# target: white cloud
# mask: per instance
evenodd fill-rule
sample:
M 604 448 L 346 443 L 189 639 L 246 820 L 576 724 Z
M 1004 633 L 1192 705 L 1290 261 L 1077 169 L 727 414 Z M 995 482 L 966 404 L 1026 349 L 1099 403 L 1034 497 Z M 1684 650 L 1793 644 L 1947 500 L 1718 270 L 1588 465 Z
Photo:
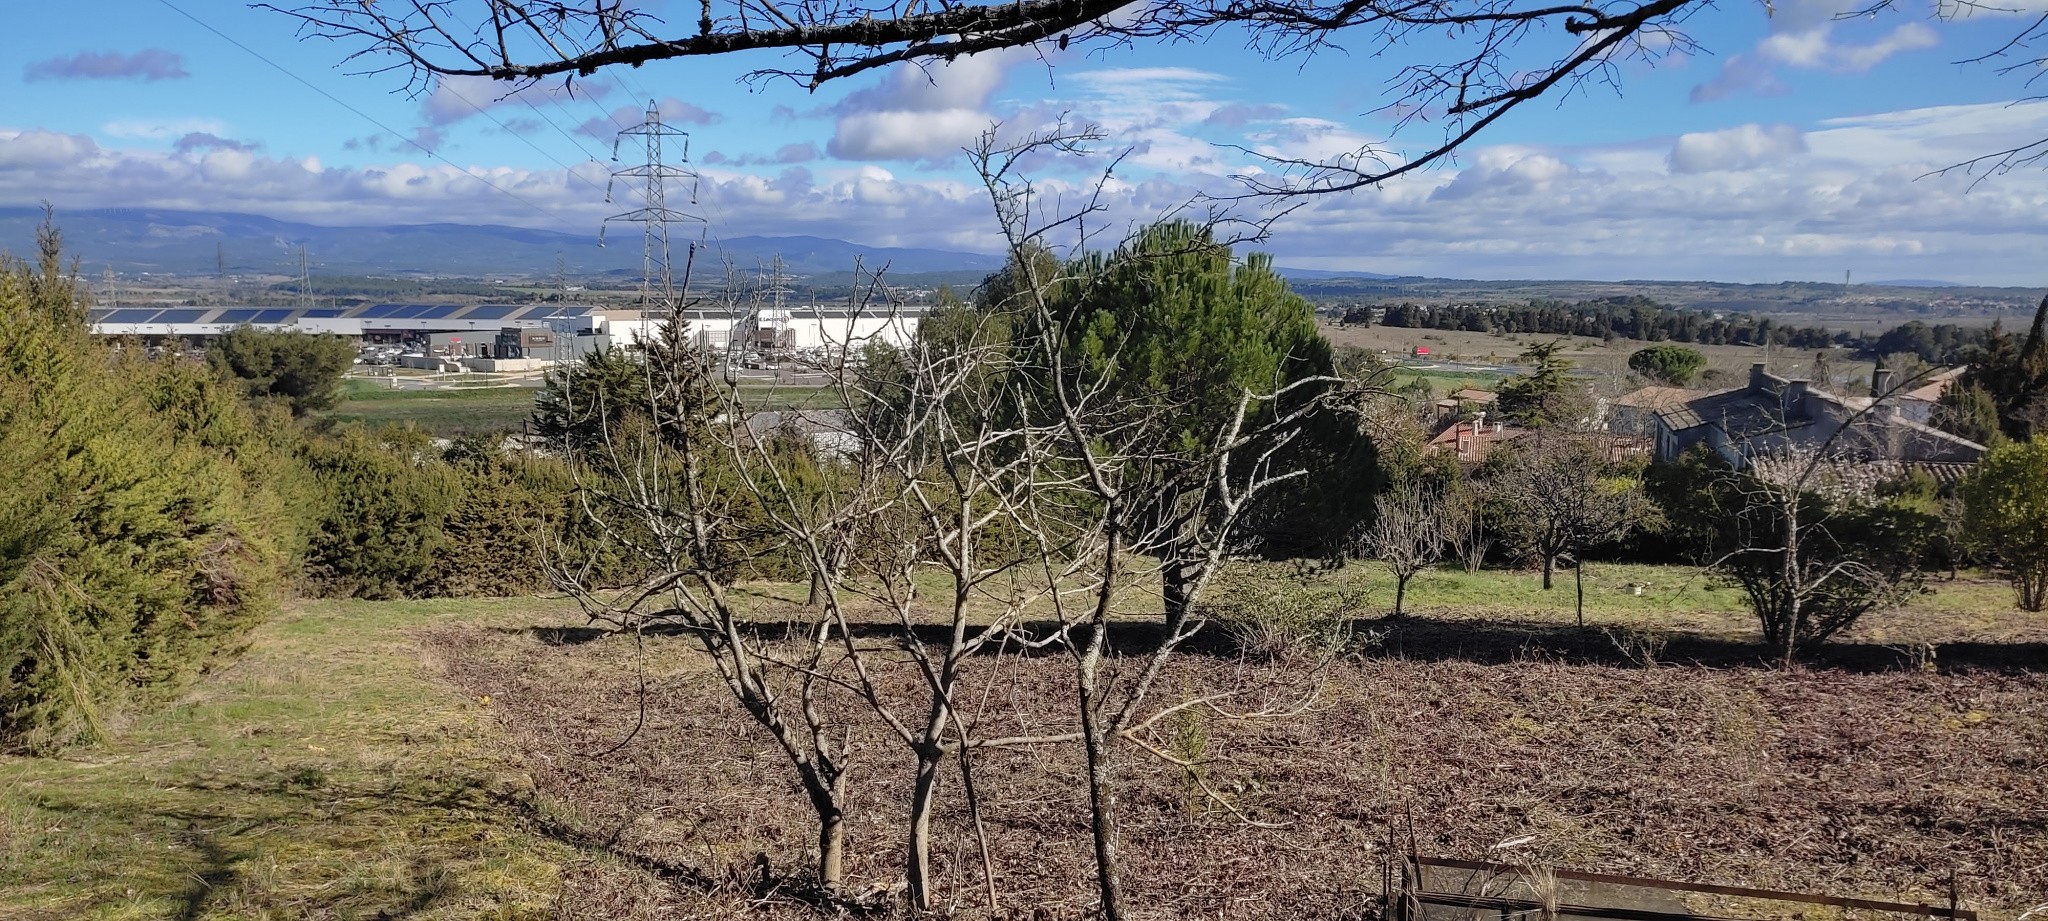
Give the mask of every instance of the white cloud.
M 1964 156 L 2048 137 L 2048 102 L 1904 110 L 1799 126 L 1760 125 L 1603 147 L 1495 146 L 1466 151 L 1463 168 L 1423 171 L 1359 193 L 1313 200 L 1283 221 L 1271 246 L 1283 265 L 1474 277 L 1711 278 L 1754 281 L 1841 276 L 1914 275 L 1991 283 L 2034 283 L 2040 239 L 2048 238 L 2048 172 L 2022 170 L 1971 188 L 1971 176 L 1922 177 Z M 464 170 L 436 163 L 343 168 L 251 150 L 204 148 L 180 154 L 147 140 L 127 146 L 49 131 L 0 129 L 0 203 L 26 205 L 47 198 L 63 209 L 127 206 L 245 211 L 326 224 L 461 222 L 515 224 L 588 234 L 610 211 L 581 180 L 560 170 L 489 169 L 483 175 L 524 202 L 494 191 Z M 996 251 L 995 225 L 983 192 L 972 182 L 922 169 L 885 169 L 875 163 L 770 164 L 757 174 L 729 163 L 705 167 L 701 210 L 722 234 L 814 234 L 873 243 Z M 1112 237 L 1207 192 L 1235 190 L 1223 175 L 1121 168 L 1107 190 L 1108 211 L 1089 223 Z M 1365 139 L 1331 122 L 1294 118 L 1260 125 L 1269 151 L 1349 150 Z M 1069 208 L 1086 193 L 1087 166 L 1047 164 L 1034 204 Z M 926 129 L 955 109 L 864 111 L 878 138 L 906 128 L 885 126 L 892 117 Z M 1145 156 L 1190 156 L 1168 132 Z M 603 186 L 603 164 L 578 165 L 581 179 Z
M 175 139 L 194 133 L 225 135 L 229 133 L 229 127 L 219 119 L 191 117 L 179 118 L 124 118 L 108 121 L 101 126 L 101 133 L 111 138 L 164 140 Z
M 1822 123 L 1802 133 L 1789 127 L 1752 125 L 1675 140 L 1664 157 L 1646 156 L 1640 145 L 1588 150 L 1498 147 L 1470 151 L 1463 171 L 1406 177 L 1369 193 L 1316 200 L 1290 218 L 1273 242 L 1283 265 L 1472 277 L 1700 278 L 1749 281 L 1839 277 L 1844 268 L 1863 276 L 1910 274 L 1996 284 L 2033 284 L 2039 237 L 2048 231 L 2048 171 L 2016 171 L 1974 187 L 1967 176 L 1928 176 L 1955 158 L 2048 137 L 2048 102 L 2018 106 L 1960 106 L 1904 111 Z
M 1716 100 L 1739 94 L 1778 95 L 1788 90 L 1778 73 L 1781 67 L 1849 74 L 1865 73 L 1896 54 L 1934 47 L 1940 38 L 1925 22 L 1903 23 L 1875 40 L 1859 44 L 1837 40 L 1838 22 L 1821 12 L 1832 10 L 1838 3 L 1793 3 L 1784 14 L 1773 18 L 1773 30 L 1750 51 L 1730 56 L 1713 79 L 1692 89 L 1693 102 Z
M 1002 85 L 1011 66 L 1024 59 L 1019 53 L 994 52 L 929 66 L 897 65 L 877 84 L 851 93 L 835 107 L 837 122 L 826 151 L 833 157 L 851 160 L 921 160 L 933 162 L 949 160 L 999 119 L 989 108 L 990 99 Z
M 1174 99 L 1181 100 L 1203 98 L 1196 88 L 1228 82 L 1230 78 L 1214 72 L 1182 67 L 1133 67 L 1129 68 L 1106 68 L 1084 71 L 1072 76 L 1071 81 L 1080 85 L 1084 91 L 1096 94 L 1136 95 L 1146 100 Z
M 519 84 L 477 76 L 449 76 L 437 80 L 432 91 L 421 103 L 421 114 L 428 124 L 438 126 L 452 124 L 498 107 L 507 106 L 530 112 L 528 104 L 545 111 L 552 106 L 558 110 L 593 99 L 602 100 L 610 91 L 610 84 L 594 81 L 567 84 L 553 80 Z
M 1669 170 L 1674 173 L 1688 174 L 1725 170 L 1743 170 L 1774 163 L 1805 152 L 1807 148 L 1802 131 L 1791 125 L 1761 125 L 1752 123 L 1720 131 L 1684 134 L 1676 141 L 1668 157 Z
M 840 117 L 827 151 L 834 157 L 849 160 L 943 160 L 957 154 L 994 123 L 994 117 L 984 110 L 961 108 L 930 111 L 903 110 L 849 113 Z

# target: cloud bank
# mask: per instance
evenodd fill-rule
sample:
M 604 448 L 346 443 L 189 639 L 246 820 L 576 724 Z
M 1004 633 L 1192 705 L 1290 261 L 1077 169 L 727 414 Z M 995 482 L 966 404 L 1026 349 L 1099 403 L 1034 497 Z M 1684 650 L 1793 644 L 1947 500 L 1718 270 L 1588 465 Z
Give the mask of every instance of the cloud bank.
M 2039 241 L 2048 235 L 2048 171 L 2019 171 L 1974 185 L 1970 176 L 1929 174 L 1969 156 L 2048 136 L 2048 101 L 1911 109 L 1807 125 L 1747 124 L 1717 131 L 1586 148 L 1498 145 L 1467 150 L 1458 169 L 1426 170 L 1360 193 L 1312 199 L 1282 221 L 1270 246 L 1285 266 L 1487 278 L 1695 278 L 1743 281 L 1838 278 L 1843 270 L 2006 284 L 2038 284 Z M 32 204 L 45 198 L 64 209 L 126 206 L 241 211 L 328 225 L 459 222 L 531 226 L 592 235 L 610 209 L 592 190 L 606 181 L 603 163 L 547 170 L 395 163 L 357 168 L 328 167 L 311 158 L 268 156 L 220 132 L 194 132 L 120 146 L 69 133 L 0 129 L 0 204 Z M 703 157 L 699 209 L 718 235 L 814 234 L 872 243 L 996 252 L 1000 245 L 985 193 L 968 177 L 817 160 L 815 148 L 799 144 L 768 153 Z M 1107 210 L 1089 224 L 1106 232 L 1096 245 L 1186 204 L 1198 194 L 1235 191 L 1225 173 L 1150 173 L 1126 162 L 1104 188 Z M 1273 151 L 1343 149 L 1362 140 L 1337 124 L 1283 117 L 1255 124 Z M 1088 168 L 1068 164 L 1040 172 L 1039 201 L 1072 203 L 1087 193 Z M 944 112 L 985 97 L 973 87 L 935 87 L 922 103 Z M 1192 103 L 1178 118 L 1197 125 L 1220 107 Z M 1256 165 L 1209 148 L 1205 154 L 1236 170 Z
M 24 79 L 28 82 L 74 80 L 139 80 L 147 82 L 187 78 L 191 76 L 185 68 L 183 54 L 160 48 L 147 48 L 132 54 L 87 51 L 68 57 L 51 58 L 28 63 L 24 69 Z

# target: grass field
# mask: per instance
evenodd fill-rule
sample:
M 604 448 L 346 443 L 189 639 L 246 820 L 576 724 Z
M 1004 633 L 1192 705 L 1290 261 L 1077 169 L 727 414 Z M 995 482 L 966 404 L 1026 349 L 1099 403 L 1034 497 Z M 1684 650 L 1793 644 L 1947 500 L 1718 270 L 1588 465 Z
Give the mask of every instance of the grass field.
M 1334 344 L 1355 346 L 1395 357 L 1407 356 L 1415 346 L 1429 347 L 1434 359 L 1478 363 L 1516 363 L 1516 357 L 1531 344 L 1563 339 L 1566 343 L 1564 354 L 1581 369 L 1606 378 L 1626 379 L 1628 356 L 1652 343 L 1620 339 L 1608 344 L 1593 338 L 1530 334 L 1496 335 L 1489 333 L 1384 327 L 1347 327 L 1325 320 L 1320 329 Z M 1681 344 L 1700 351 L 1708 358 L 1708 370 L 1719 373 L 1721 382 L 1709 386 L 1738 386 L 1747 380 L 1748 369 L 1755 361 L 1766 361 L 1772 373 L 1817 379 L 1813 352 L 1775 349 L 1768 352 L 1753 346 Z M 1852 389 L 1858 381 L 1866 387 L 1873 364 L 1851 359 L 1844 350 L 1831 350 L 1827 373 L 1837 389 Z
M 344 382 L 342 399 L 329 414 L 332 419 L 378 424 L 413 424 L 441 437 L 521 430 L 530 417 L 537 388 L 525 386 L 474 386 L 427 390 L 399 390 L 372 381 L 352 380 Z M 777 410 L 820 404 L 831 396 L 820 388 L 770 385 L 741 385 L 740 393 L 749 406 L 762 410 Z
M 331 417 L 343 421 L 358 421 L 370 424 L 413 424 L 442 437 L 520 430 L 530 416 L 536 389 L 528 387 L 473 388 L 433 390 L 395 390 L 380 385 L 348 382 L 341 402 L 330 412 Z
M 571 849 L 529 832 L 523 813 L 530 782 L 508 762 L 492 728 L 488 703 L 452 692 L 416 631 L 434 624 L 461 622 L 480 628 L 507 617 L 504 603 L 437 602 L 430 604 L 306 603 L 256 630 L 244 657 L 207 678 L 173 707 L 132 720 L 111 744 L 48 760 L 0 758 L 0 919 L 303 918 L 546 918 Z M 509 618 L 517 623 L 560 611 L 528 603 Z
M 1199 732 L 1205 775 L 1255 826 L 1193 795 L 1180 769 L 1135 757 L 1124 796 L 1131 894 L 1152 918 L 1365 917 L 1388 824 L 1413 820 L 1424 851 L 1475 857 L 1506 837 L 1535 836 L 1520 856 L 1576 867 L 1914 901 L 1943 899 L 1948 870 L 1957 867 L 1966 905 L 2007 921 L 2043 900 L 2048 872 L 2048 620 L 2014 611 L 2007 587 L 1974 578 L 1938 583 L 1907 610 L 1874 618 L 1844 641 L 1845 656 L 1790 670 L 1746 663 L 1754 632 L 1736 592 L 1681 568 L 1594 565 L 1587 572 L 1588 630 L 1573 627 L 1569 580 L 1547 594 L 1534 573 L 1437 571 L 1417 579 L 1407 621 L 1375 621 L 1392 597 L 1388 575 L 1376 566 L 1348 566 L 1315 584 L 1353 593 L 1366 645 L 1315 673 L 1316 703 L 1290 717 L 1242 722 L 1211 718 L 1173 730 Z M 762 883 L 803 869 L 803 806 L 779 759 L 680 637 L 591 635 L 564 600 L 301 602 L 251 635 L 246 653 L 164 710 L 130 719 L 113 742 L 55 759 L 0 758 L 0 918 L 818 918 Z M 979 761 L 1005 905 L 1069 919 L 1086 913 L 1085 843 L 1068 749 L 989 754 Z M 898 871 L 903 752 L 864 723 L 850 869 L 857 886 L 882 890 Z M 1066 658 L 1054 655 L 969 668 L 993 724 L 1050 728 L 1066 720 Z M 1283 700 L 1308 678 L 1288 667 L 1195 654 L 1169 672 L 1161 693 Z M 945 879 L 970 904 L 979 886 L 959 807 L 950 798 L 939 816 Z M 1243 566 L 1228 573 L 1226 587 L 1278 594 L 1298 584 L 1286 568 Z M 1610 631 L 1670 636 L 1662 667 L 1647 667 L 1608 641 Z M 803 589 L 780 584 L 753 587 L 771 606 Z M 914 698 L 909 675 L 883 676 L 884 685 Z M 648 684 L 644 726 L 635 705 L 641 675 Z M 840 699 L 831 716 L 859 719 Z

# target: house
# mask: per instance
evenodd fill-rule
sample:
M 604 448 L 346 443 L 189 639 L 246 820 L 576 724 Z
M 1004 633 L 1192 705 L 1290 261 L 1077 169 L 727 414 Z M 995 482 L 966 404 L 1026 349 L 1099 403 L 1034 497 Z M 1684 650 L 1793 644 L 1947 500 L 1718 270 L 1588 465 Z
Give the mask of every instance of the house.
M 1463 388 L 1453 393 L 1447 398 L 1435 401 L 1432 405 L 1435 414 L 1439 420 L 1462 417 L 1477 412 L 1491 411 L 1498 395 L 1494 392 L 1475 388 Z
M 1657 415 L 1665 411 L 1680 408 L 1690 400 L 1706 395 L 1707 391 L 1665 386 L 1646 386 L 1605 403 L 1602 414 L 1606 429 L 1611 433 L 1653 438 L 1657 430 Z
M 1454 422 L 1431 439 L 1425 448 L 1430 451 L 1453 451 L 1458 460 L 1468 462 L 1479 462 L 1496 447 L 1528 434 L 1529 430 L 1497 422 L 1482 421 Z
M 1957 366 L 1937 372 L 1918 381 L 1912 388 L 1892 396 L 1902 414 L 1914 421 L 1925 423 L 1930 421 L 1937 406 L 1945 393 L 1969 370 L 1968 366 Z M 1872 397 L 1881 397 L 1893 390 L 1894 372 L 1880 367 L 1873 373 Z
M 1812 386 L 1809 381 L 1789 379 L 1768 373 L 1762 363 L 1756 363 L 1746 386 L 1698 395 L 1656 413 L 1655 457 L 1667 461 L 1702 443 L 1737 467 L 1746 467 L 1754 458 L 1796 451 L 1821 451 L 1836 457 L 1871 462 L 1887 461 L 1914 464 L 1974 464 L 1986 450 L 1983 446 L 1932 427 L 1908 414 L 1907 401 L 1896 398 L 1844 397 Z

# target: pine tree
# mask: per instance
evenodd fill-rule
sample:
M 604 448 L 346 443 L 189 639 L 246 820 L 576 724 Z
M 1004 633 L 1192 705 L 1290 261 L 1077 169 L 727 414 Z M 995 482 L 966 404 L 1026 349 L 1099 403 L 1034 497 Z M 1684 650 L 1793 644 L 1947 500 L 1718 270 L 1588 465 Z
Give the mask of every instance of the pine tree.
M 1162 484 L 1173 480 L 1163 469 L 1200 458 L 1234 416 L 1243 392 L 1269 393 L 1293 382 L 1334 375 L 1333 351 L 1317 330 L 1312 306 L 1289 289 L 1266 254 L 1253 254 L 1234 266 L 1230 248 L 1214 241 L 1207 228 L 1178 221 L 1148 227 L 1113 254 L 1089 256 L 1069 268 L 1053 299 L 1053 314 L 1075 372 L 1108 383 L 1112 397 L 1154 440 L 1138 452 L 1162 459 L 1153 479 Z M 1369 444 L 1350 420 L 1324 417 L 1275 466 L 1305 465 L 1319 475 L 1267 495 L 1256 526 L 1269 540 L 1333 545 L 1368 512 L 1375 466 Z M 1159 545 L 1146 548 L 1164 560 L 1164 594 L 1169 615 L 1184 605 L 1189 566 L 1179 559 L 1183 543 L 1170 527 Z M 1151 490 L 1153 521 L 1170 521 L 1188 516 L 1187 505 L 1208 499 Z M 1323 388 L 1302 388 L 1268 411 L 1287 412 L 1319 397 Z

